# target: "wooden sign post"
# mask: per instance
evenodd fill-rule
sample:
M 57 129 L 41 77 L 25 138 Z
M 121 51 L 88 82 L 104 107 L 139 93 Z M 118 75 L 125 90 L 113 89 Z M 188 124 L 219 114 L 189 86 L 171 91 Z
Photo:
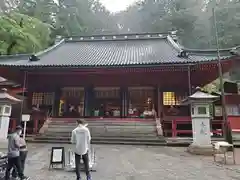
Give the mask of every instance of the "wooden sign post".
M 50 160 L 49 169 L 54 168 L 53 166 L 56 165 L 62 165 L 62 168 L 65 168 L 65 152 L 64 147 L 52 147 L 51 152 Z
M 22 120 L 24 123 L 23 136 L 24 140 L 26 136 L 27 122 L 30 121 L 30 115 L 28 114 L 22 114 Z

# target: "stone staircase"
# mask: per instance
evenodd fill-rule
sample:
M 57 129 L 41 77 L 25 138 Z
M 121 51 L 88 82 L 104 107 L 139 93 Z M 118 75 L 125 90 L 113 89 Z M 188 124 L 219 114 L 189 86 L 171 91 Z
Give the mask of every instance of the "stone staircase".
M 141 145 L 165 145 L 165 141 L 163 137 L 157 135 L 156 126 L 156 122 L 149 120 L 135 121 L 129 120 L 129 121 L 113 119 L 109 119 L 105 120 L 98 119 L 96 120 L 86 120 L 92 136 L 92 144 L 132 144 Z M 45 122 L 48 124 L 43 126 L 45 129 L 40 131 L 42 132 L 34 138 L 32 142 L 57 143 L 70 143 L 71 132 L 76 126 L 76 119 L 52 118 L 51 121 Z

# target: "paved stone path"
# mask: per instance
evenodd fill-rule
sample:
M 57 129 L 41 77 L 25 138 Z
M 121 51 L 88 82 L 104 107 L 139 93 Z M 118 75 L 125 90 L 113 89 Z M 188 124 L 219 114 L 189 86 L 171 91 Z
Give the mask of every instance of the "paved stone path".
M 185 152 L 185 148 L 165 147 L 155 147 L 133 146 L 102 145 L 93 145 L 96 150 L 98 166 L 97 167 L 97 172 L 92 172 L 93 180 L 240 180 L 240 166 L 225 166 L 214 163 L 212 157 L 192 156 Z M 48 170 L 50 152 L 51 146 L 58 146 L 58 145 L 44 144 L 29 144 L 29 154 L 27 164 L 26 175 L 30 176 L 32 180 L 75 180 L 75 172 L 67 172 L 60 170 Z M 68 145 L 60 145 L 66 147 L 66 151 L 70 146 Z M 82 174 L 83 179 L 85 180 L 85 175 Z

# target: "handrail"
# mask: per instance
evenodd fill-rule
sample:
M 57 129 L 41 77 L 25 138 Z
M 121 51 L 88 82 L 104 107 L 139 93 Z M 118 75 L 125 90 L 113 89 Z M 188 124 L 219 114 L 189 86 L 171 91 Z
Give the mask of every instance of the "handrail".
M 167 120 L 166 121 L 164 117 L 163 124 L 163 131 L 165 136 L 172 134 L 170 135 L 173 137 L 177 137 L 177 136 L 179 133 L 184 134 L 189 134 L 189 136 L 192 132 L 192 130 L 186 130 L 188 129 L 182 130 L 181 130 L 176 127 L 180 124 L 184 125 L 185 124 L 189 124 L 189 126 L 192 122 L 191 117 L 187 116 L 176 116 L 172 116 Z M 213 133 L 219 134 L 223 134 L 223 121 L 221 120 L 212 120 L 211 122 L 211 126 L 214 125 L 221 125 L 221 128 L 214 130 Z
M 50 113 L 48 110 L 47 116 L 41 128 L 40 128 L 38 132 L 39 134 L 43 134 L 48 127 L 49 123 L 50 124 L 52 118 L 51 114 L 52 116 L 52 110 Z
M 53 114 L 53 110 L 49 110 L 48 109 L 47 114 L 46 120 L 50 118 L 51 119 Z
M 192 130 L 178 130 L 177 127 L 178 124 L 191 124 L 192 122 L 191 120 L 187 119 L 183 120 L 185 119 L 179 119 L 181 120 L 175 119 L 173 120 L 172 121 L 172 137 L 177 137 L 178 132 L 179 133 L 186 134 L 191 134 L 192 132 Z M 214 124 L 220 124 L 222 126 L 221 130 L 212 130 L 213 133 L 219 133 L 223 134 L 223 121 L 221 120 L 213 120 L 215 121 L 211 121 L 211 127 Z

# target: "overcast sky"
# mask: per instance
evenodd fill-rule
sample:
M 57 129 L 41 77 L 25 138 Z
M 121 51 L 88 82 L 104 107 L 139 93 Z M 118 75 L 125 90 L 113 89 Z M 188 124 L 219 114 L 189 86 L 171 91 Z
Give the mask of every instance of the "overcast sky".
M 127 9 L 127 7 L 135 2 L 139 1 L 141 0 L 100 0 L 101 3 L 110 11 L 114 13 L 115 12 L 117 12 Z M 57 0 L 53 0 L 57 3 L 59 1 Z
M 137 1 L 138 0 L 100 0 L 100 1 L 108 10 L 112 12 L 116 12 L 124 10 L 130 5 Z

